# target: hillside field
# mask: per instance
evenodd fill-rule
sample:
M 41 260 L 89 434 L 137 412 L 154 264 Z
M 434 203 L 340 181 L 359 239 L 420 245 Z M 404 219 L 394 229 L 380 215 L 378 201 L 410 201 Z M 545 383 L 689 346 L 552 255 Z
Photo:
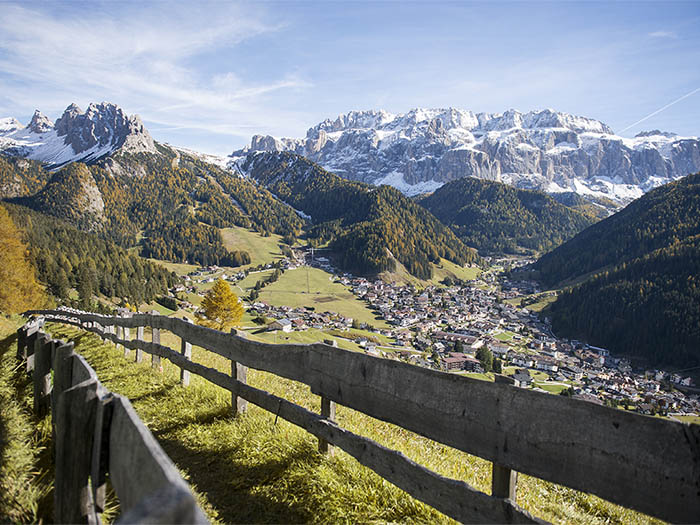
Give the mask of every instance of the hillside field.
M 331 311 L 372 325 L 378 328 L 389 328 L 383 320 L 376 319 L 374 314 L 342 284 L 333 282 L 331 274 L 319 269 L 308 267 L 302 267 L 297 269 L 285 271 L 278 281 L 267 286 L 261 290 L 259 300 L 275 306 L 282 306 L 297 307 L 301 306 L 314 308 L 317 312 Z
M 229 250 L 243 250 L 249 253 L 251 260 L 251 264 L 238 268 L 243 269 L 247 267 L 274 262 L 282 258 L 282 254 L 278 245 L 282 242 L 281 236 L 272 233 L 269 237 L 265 237 L 256 232 L 240 227 L 220 228 L 224 247 Z

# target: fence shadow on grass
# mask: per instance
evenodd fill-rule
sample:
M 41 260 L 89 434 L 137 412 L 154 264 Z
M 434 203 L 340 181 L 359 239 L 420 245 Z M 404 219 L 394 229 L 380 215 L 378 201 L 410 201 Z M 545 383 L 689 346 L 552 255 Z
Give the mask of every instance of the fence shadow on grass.
M 309 510 L 313 505 L 296 496 L 294 501 L 277 501 L 272 497 L 265 494 L 265 487 L 271 486 L 285 475 L 286 470 L 300 462 L 308 462 L 310 466 L 315 465 L 321 460 L 317 451 L 311 444 L 301 443 L 288 453 L 274 459 L 253 465 L 232 459 L 240 445 L 234 444 L 227 449 L 220 450 L 189 447 L 178 440 L 159 437 L 159 442 L 172 461 L 184 468 L 192 480 L 196 480 L 197 491 L 206 496 L 210 503 L 214 504 L 220 520 L 225 523 L 307 523 L 313 520 L 313 515 Z M 303 487 L 295 486 L 295 496 L 304 493 Z

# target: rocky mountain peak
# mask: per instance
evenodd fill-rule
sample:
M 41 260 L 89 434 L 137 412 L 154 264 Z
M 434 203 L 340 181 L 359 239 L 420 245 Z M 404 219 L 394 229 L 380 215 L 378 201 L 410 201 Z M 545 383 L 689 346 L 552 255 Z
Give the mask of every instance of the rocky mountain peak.
M 29 133 L 13 119 L 0 119 L 0 150 L 5 154 L 37 160 L 53 168 L 77 161 L 88 163 L 101 159 L 117 151 L 158 153 L 154 142 L 138 115 L 126 115 L 123 109 L 112 103 L 90 103 L 85 111 L 75 104 L 70 104 L 55 124 L 37 109 L 28 126 Z
M 38 134 L 42 134 L 51 131 L 54 127 L 54 123 L 46 116 L 42 112 L 37 109 L 34 113 L 33 117 L 28 125 L 28 129 L 33 132 Z
M 70 144 L 75 152 L 79 153 L 96 147 L 103 148 L 109 147 L 115 150 L 123 147 L 126 151 L 135 152 L 139 151 L 156 152 L 155 145 L 150 135 L 137 115 L 129 116 L 118 106 L 111 103 L 104 102 L 97 104 L 91 103 L 83 113 L 77 105 L 71 104 L 66 110 L 61 118 L 56 121 L 55 127 L 58 135 L 64 137 L 65 144 Z

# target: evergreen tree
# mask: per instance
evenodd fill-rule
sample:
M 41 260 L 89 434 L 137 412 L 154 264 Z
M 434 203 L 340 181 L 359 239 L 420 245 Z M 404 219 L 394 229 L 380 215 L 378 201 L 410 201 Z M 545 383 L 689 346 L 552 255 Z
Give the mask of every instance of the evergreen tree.
M 223 279 L 218 279 L 211 290 L 207 293 L 202 302 L 202 307 L 203 313 L 198 318 L 198 323 L 207 326 L 221 330 L 225 330 L 239 323 L 243 315 L 244 311 L 243 305 L 227 283 Z
M 477 359 L 481 362 L 482 367 L 483 367 L 485 372 L 490 372 L 493 367 L 493 355 L 489 349 L 485 346 L 481 346 L 477 351 L 476 355 Z
M 502 372 L 502 361 L 498 358 L 494 358 L 493 363 L 493 371 L 496 373 L 501 374 Z

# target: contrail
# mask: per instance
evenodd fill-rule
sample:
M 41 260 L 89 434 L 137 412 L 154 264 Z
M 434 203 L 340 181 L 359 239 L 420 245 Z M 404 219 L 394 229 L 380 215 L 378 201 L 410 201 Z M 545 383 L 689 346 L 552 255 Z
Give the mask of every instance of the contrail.
M 619 131 L 618 133 L 622 133 L 631 128 L 637 125 L 654 116 L 677 103 L 686 98 L 700 91 L 700 87 L 699 87 L 668 104 L 646 116 L 629 126 Z

